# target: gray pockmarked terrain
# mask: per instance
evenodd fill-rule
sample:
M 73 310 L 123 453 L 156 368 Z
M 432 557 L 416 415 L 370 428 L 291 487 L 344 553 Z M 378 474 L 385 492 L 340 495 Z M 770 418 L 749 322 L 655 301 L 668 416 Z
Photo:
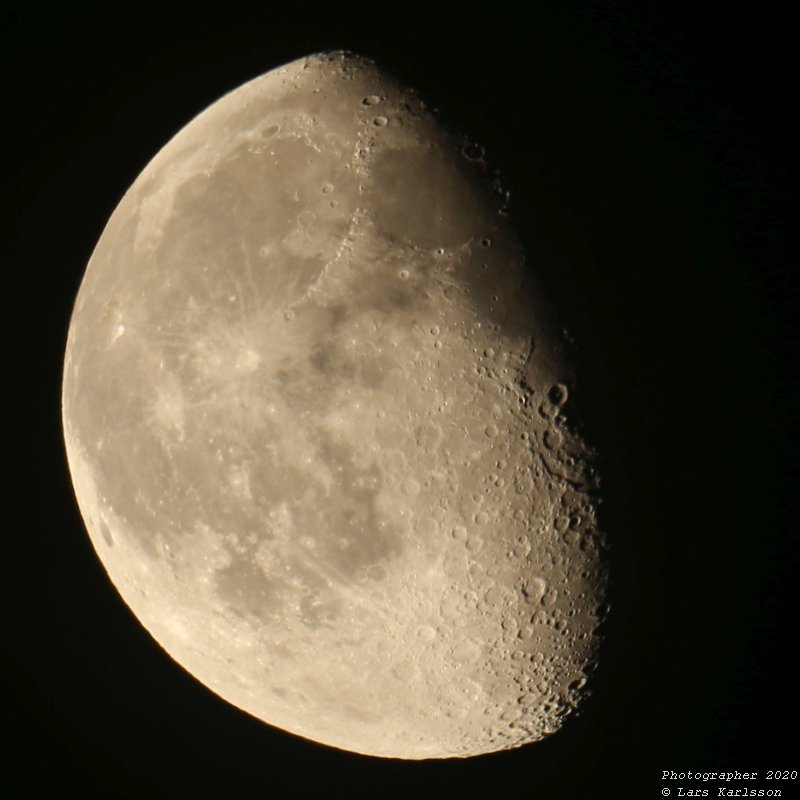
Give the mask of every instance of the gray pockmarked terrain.
M 526 744 L 554 732 L 578 702 L 596 654 L 598 616 L 606 582 L 595 516 L 591 454 L 567 421 L 572 374 L 562 359 L 562 342 L 543 302 L 479 148 L 448 133 L 417 97 L 364 59 L 342 52 L 305 58 L 263 75 L 217 101 L 180 131 L 144 169 L 111 216 L 85 272 L 69 330 L 63 382 L 63 430 L 76 496 L 94 546 L 115 587 L 144 626 L 172 657 L 222 698 L 270 724 L 328 745 L 368 754 L 412 759 L 467 756 Z

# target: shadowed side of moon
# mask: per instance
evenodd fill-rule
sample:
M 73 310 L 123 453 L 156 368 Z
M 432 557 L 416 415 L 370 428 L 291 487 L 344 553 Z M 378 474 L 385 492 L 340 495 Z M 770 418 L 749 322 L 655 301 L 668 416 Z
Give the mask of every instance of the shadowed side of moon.
M 375 755 L 409 758 L 464 756 L 521 745 L 552 733 L 577 704 L 596 649 L 598 612 L 606 585 L 592 492 L 595 482 L 589 451 L 565 421 L 570 371 L 559 355 L 559 340 L 480 161 L 468 158 L 415 96 L 363 59 L 340 53 L 302 59 L 258 78 L 218 101 L 178 133 L 143 171 L 111 217 L 87 268 L 71 322 L 64 373 L 63 416 L 68 457 L 78 500 L 97 553 L 127 605 L 171 656 L 226 700 L 271 724 L 326 744 Z

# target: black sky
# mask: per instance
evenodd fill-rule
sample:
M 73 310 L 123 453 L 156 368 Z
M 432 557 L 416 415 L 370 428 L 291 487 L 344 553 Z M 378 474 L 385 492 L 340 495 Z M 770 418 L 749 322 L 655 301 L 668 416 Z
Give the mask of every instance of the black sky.
M 531 2 L 405 5 L 293 3 L 191 5 L 6 3 L 0 13 L 0 49 L 4 79 L 2 255 L 7 292 L 8 474 L 2 674 L 10 747 L 0 771 L 0 797 L 27 798 L 37 786 L 53 797 L 107 798 L 381 796 L 387 791 L 420 797 L 588 798 L 661 796 L 663 769 L 797 769 L 797 744 L 784 738 L 798 712 L 791 645 L 797 632 L 797 531 L 794 446 L 796 269 L 787 251 L 796 205 L 789 14 L 774 0 L 751 6 L 654 2 Z M 461 762 L 402 763 L 349 755 L 277 732 L 219 701 L 173 663 L 126 611 L 94 555 L 74 504 L 60 433 L 60 369 L 71 306 L 85 265 L 113 207 L 153 154 L 198 111 L 242 82 L 295 58 L 327 48 L 347 48 L 374 58 L 484 146 L 512 193 L 512 208 L 539 274 L 576 345 L 579 380 L 574 392 L 593 442 L 603 455 L 604 501 L 601 520 L 612 545 L 612 612 L 592 697 L 559 734 L 535 746 Z

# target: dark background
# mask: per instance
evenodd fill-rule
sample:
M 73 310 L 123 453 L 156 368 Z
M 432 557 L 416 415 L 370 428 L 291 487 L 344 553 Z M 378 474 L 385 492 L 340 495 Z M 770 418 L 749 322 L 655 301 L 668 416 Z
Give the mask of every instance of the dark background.
M 795 269 L 786 252 L 796 180 L 790 158 L 796 146 L 789 15 L 776 0 L 744 5 L 649 2 L 532 2 L 428 5 L 271 3 L 201 5 L 4 3 L 0 16 L 0 56 L 3 60 L 2 256 L 6 304 L 7 471 L 10 476 L 3 554 L 2 678 L 7 745 L 0 763 L 0 796 L 105 798 L 383 796 L 386 792 L 412 796 L 540 798 L 659 797 L 662 769 L 797 769 L 796 723 L 797 549 L 793 446 Z M 579 383 L 573 392 L 604 463 L 602 522 L 612 544 L 612 611 L 592 697 L 562 731 L 546 741 L 514 751 L 462 761 L 413 763 L 359 757 L 306 742 L 263 725 L 212 696 L 165 655 L 123 606 L 91 549 L 74 501 L 60 434 L 60 370 L 71 306 L 90 253 L 117 201 L 155 152 L 196 113 L 242 82 L 290 60 L 327 48 L 349 48 L 376 59 L 484 145 L 512 192 L 512 211 L 531 248 L 536 266 L 577 345 Z M 800 796 L 797 782 L 783 796 Z

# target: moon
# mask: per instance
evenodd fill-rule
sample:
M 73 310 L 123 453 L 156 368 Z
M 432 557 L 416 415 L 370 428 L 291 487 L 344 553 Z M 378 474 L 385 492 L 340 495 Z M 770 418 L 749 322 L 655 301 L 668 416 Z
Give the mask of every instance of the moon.
M 364 57 L 335 51 L 300 59 L 256 78 L 218 100 L 178 132 L 142 171 L 110 217 L 85 272 L 71 318 L 64 363 L 62 409 L 65 446 L 77 500 L 96 553 L 123 600 L 167 654 L 223 699 L 272 726 L 330 746 L 373 756 L 413 759 L 464 757 L 515 747 L 550 736 L 579 704 L 596 657 L 607 580 L 603 537 L 595 520 L 597 479 L 592 452 L 574 428 L 569 400 L 575 377 L 564 357 L 564 343 L 506 211 L 507 194 L 490 171 L 480 147 L 450 132 L 417 96 Z

